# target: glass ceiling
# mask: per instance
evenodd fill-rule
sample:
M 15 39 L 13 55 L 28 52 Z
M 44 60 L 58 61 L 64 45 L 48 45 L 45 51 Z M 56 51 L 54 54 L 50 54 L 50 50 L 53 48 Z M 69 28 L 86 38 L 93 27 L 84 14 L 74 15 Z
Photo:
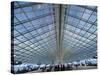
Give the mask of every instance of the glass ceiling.
M 11 53 L 12 61 L 20 61 L 24 63 L 48 63 L 53 64 L 56 59 L 58 50 L 57 49 L 57 44 L 58 46 L 57 39 L 57 33 L 61 33 L 62 32 L 57 32 L 57 25 L 56 23 L 60 21 L 55 20 L 56 18 L 55 14 L 61 12 L 55 12 L 56 6 L 60 6 L 59 5 L 42 3 L 22 2 L 14 2 L 12 5 L 12 11 L 13 11 L 11 16 L 12 18 L 12 26 L 11 30 L 12 34 L 12 48 Z M 60 28 L 60 30 L 63 29 L 62 37 L 61 42 L 61 50 L 64 54 L 63 58 L 64 62 L 70 62 L 80 60 L 87 58 L 89 58 L 96 55 L 97 45 L 97 7 L 95 6 L 87 6 L 69 5 L 60 5 L 65 12 L 64 12 L 60 15 L 65 17 L 63 17 L 64 20 L 62 28 Z M 62 24 L 62 21 L 61 22 Z
M 96 34 L 97 30 L 97 7 L 93 6 L 85 6 L 71 5 L 67 5 L 69 6 L 65 6 L 64 23 L 63 39 L 62 48 L 66 51 L 65 58 L 64 58 L 66 62 L 69 61 L 71 62 L 77 60 L 88 58 L 96 55 L 97 45 L 97 32 Z M 67 59 L 69 60 L 66 60 Z
M 14 25 L 12 29 L 13 33 L 14 32 L 13 36 L 14 41 L 13 45 L 14 43 L 14 60 L 19 61 L 32 63 L 36 63 L 41 61 L 41 63 L 44 62 L 42 63 L 47 63 L 47 61 L 51 63 L 50 57 L 48 57 L 48 55 L 49 51 L 56 50 L 56 37 L 54 17 L 54 13 L 53 8 L 51 4 L 38 4 L 23 2 L 25 3 L 21 2 L 14 2 Z

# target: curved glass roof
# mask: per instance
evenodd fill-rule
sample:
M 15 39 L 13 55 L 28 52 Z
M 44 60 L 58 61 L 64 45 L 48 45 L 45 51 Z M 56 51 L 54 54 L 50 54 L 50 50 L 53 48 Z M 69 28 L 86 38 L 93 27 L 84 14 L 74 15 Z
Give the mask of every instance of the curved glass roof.
M 12 44 L 12 48 L 11 53 L 12 61 L 20 61 L 24 63 L 49 63 L 51 64 L 56 62 L 54 61 L 60 60 L 64 62 L 70 62 L 92 57 L 96 55 L 97 45 L 97 7 L 95 6 L 88 6 L 70 5 L 53 4 L 41 3 L 23 2 L 13 2 L 12 5 L 12 12 L 11 16 L 12 22 L 12 26 L 11 30 L 12 34 L 12 40 L 11 38 Z
M 66 53 L 65 55 L 65 61 L 69 61 L 67 60 L 66 59 L 70 59 L 68 60 L 71 61 L 79 60 L 92 57 L 93 56 L 95 56 L 97 48 L 96 45 L 97 47 L 97 32 L 96 34 L 97 30 L 97 7 L 93 6 L 85 6 L 71 5 L 67 5 L 69 6 L 65 6 L 65 13 L 64 24 L 63 39 L 62 39 L 63 41 L 62 46 L 64 50 L 65 50 L 67 54 Z M 69 52 L 72 54 L 68 54 Z

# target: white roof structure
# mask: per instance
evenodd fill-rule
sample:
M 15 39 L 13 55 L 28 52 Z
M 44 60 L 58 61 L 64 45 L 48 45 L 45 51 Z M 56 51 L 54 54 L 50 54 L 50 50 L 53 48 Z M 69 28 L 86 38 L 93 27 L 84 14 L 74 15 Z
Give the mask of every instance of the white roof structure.
M 11 15 L 12 23 L 11 21 L 12 29 L 11 27 L 12 37 L 11 39 L 12 43 L 12 48 L 11 52 L 12 62 L 15 61 L 15 62 L 20 61 L 23 63 L 30 63 L 34 64 L 38 63 L 47 64 L 61 63 L 64 62 L 64 63 L 76 61 L 86 59 L 97 55 L 97 7 L 95 6 L 89 6 L 75 5 L 71 5 L 53 4 L 42 3 L 24 2 L 13 2 L 12 7 L 12 11 L 13 11 Z

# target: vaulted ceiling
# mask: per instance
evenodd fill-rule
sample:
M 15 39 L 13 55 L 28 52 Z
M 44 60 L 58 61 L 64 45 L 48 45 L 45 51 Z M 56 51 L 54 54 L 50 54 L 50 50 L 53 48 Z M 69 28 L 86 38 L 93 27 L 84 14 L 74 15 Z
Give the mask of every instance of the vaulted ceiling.
M 97 7 L 95 6 L 91 6 L 73 5 L 53 4 L 43 3 L 23 2 L 12 2 L 11 6 L 12 10 L 11 17 L 11 28 L 12 36 L 11 40 L 12 48 L 11 53 L 12 61 L 20 61 L 24 63 L 51 63 L 49 64 L 56 63 L 60 63 L 71 62 L 85 59 L 90 58 L 96 55 L 97 53 Z

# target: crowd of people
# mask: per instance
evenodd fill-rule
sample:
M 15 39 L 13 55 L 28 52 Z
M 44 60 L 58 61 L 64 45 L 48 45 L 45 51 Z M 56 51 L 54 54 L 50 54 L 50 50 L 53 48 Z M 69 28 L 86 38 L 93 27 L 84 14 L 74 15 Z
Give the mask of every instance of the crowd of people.
M 33 65 L 28 65 L 23 67 L 16 68 L 18 67 L 12 66 L 14 68 L 10 71 L 12 71 L 12 73 L 20 73 L 33 72 L 46 72 L 55 71 L 59 71 L 72 70 L 72 66 L 70 65 L 65 66 L 64 64 L 57 64 L 59 65 L 55 64 L 57 65 L 37 65 L 39 66 L 34 65 L 36 67 L 31 66 Z
M 26 64 L 14 65 L 10 66 L 12 67 L 11 70 L 12 73 L 16 73 L 16 74 L 20 73 L 33 72 L 45 72 L 58 71 L 63 71 L 72 70 L 76 70 L 79 68 L 77 67 L 84 66 L 97 66 L 97 64 L 95 60 L 91 60 L 93 62 L 89 62 L 90 60 L 86 60 L 88 61 L 80 61 L 80 63 L 76 62 L 70 63 L 56 64 L 39 64 L 41 65 L 33 64 Z

